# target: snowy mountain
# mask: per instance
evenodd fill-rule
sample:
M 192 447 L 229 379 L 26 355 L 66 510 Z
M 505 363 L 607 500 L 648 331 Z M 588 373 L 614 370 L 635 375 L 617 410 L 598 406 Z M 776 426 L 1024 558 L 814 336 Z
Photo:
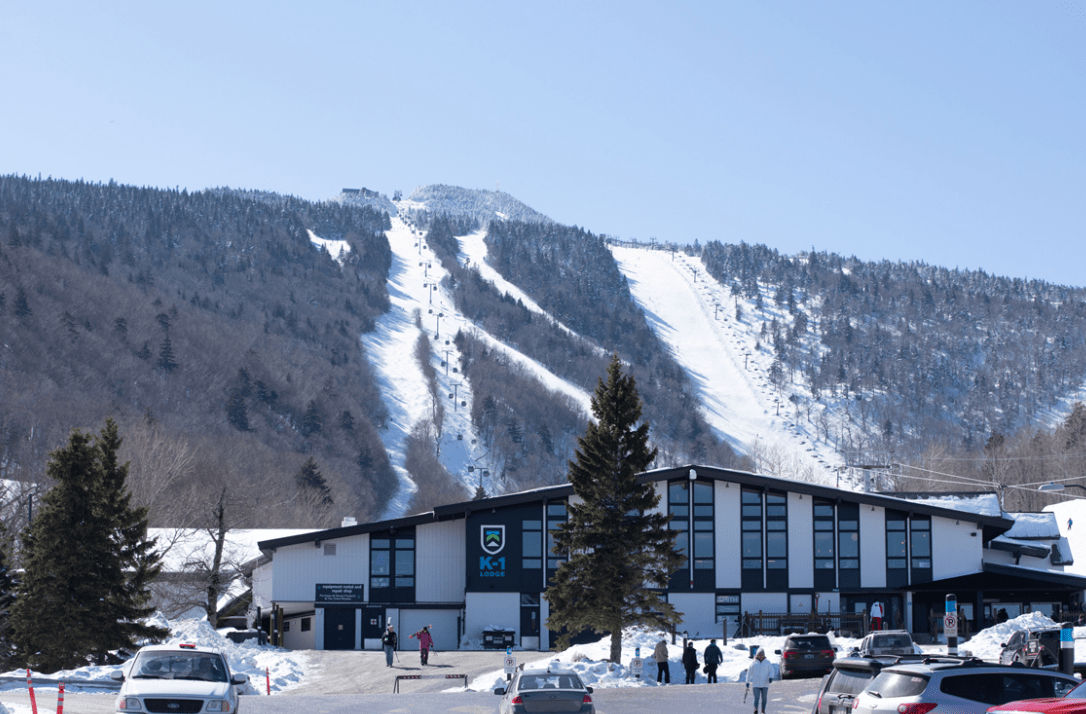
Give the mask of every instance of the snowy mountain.
M 434 418 L 435 402 L 415 355 L 419 337 L 432 338 L 431 360 L 437 368 L 438 394 L 445 402 L 443 426 L 434 437 L 441 464 L 471 493 L 479 486 L 492 495 L 504 491 L 497 477 L 500 468 L 474 436 L 470 415 L 475 395 L 456 367 L 463 358 L 452 337 L 458 330 L 469 330 L 549 389 L 569 397 L 578 405 L 585 419 L 590 417 L 591 386 L 571 384 L 519 350 L 486 333 L 459 312 L 449 289 L 448 272 L 425 239 L 425 231 L 402 216 L 447 211 L 457 205 L 478 219 L 478 207 L 490 203 L 471 191 L 470 200 L 460 200 L 445 186 L 441 192 L 422 189 L 400 203 L 388 235 L 394 257 L 389 276 L 390 311 L 379 320 L 376 331 L 361 338 L 373 361 L 390 418 L 382 438 L 400 478 L 401 488 L 383 516 L 392 518 L 406 513 L 416 486 L 405 464 L 407 439 L 418 425 Z M 758 454 L 761 463 L 773 463 L 779 473 L 824 482 L 834 481 L 842 461 L 828 442 L 819 440 L 810 422 L 799 420 L 768 381 L 769 357 L 754 348 L 759 339 L 748 324 L 729 317 L 716 307 L 726 300 L 725 288 L 713 281 L 696 258 L 649 248 L 615 247 L 612 252 L 648 322 L 692 379 L 713 435 L 742 454 Z M 483 229 L 458 237 L 460 264 L 474 267 L 501 292 L 571 334 L 572 330 L 547 314 L 531 297 L 500 274 L 488 262 Z M 439 194 L 435 209 L 423 197 Z
M 138 497 L 159 525 L 196 527 L 207 516 L 205 503 L 183 508 L 210 483 L 225 484 L 246 526 L 304 527 L 428 510 L 436 504 L 560 483 L 590 415 L 590 396 L 615 352 L 637 382 L 661 467 L 699 463 L 826 483 L 917 491 L 946 488 L 954 473 L 958 491 L 1007 485 L 1007 510 L 1032 510 L 1053 502 L 1035 486 L 1086 470 L 1086 407 L 1077 407 L 1086 373 L 1086 289 L 908 263 L 866 262 L 821 251 L 785 256 L 766 246 L 738 244 L 644 245 L 556 223 L 506 193 L 443 186 L 421 186 L 406 198 L 357 187 L 319 203 L 256 190 L 178 191 L 0 176 L 0 476 L 35 484 L 73 427 L 96 430 L 107 416 L 119 422 Z

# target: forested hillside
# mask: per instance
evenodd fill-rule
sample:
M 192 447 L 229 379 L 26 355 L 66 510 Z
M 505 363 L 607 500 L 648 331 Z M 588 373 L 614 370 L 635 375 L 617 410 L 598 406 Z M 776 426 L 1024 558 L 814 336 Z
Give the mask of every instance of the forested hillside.
M 1009 434 L 1037 422 L 1038 416 L 1081 387 L 1086 368 L 1086 290 L 913 263 L 868 263 L 821 252 L 788 257 L 762 246 L 726 245 L 711 241 L 700 253 L 707 270 L 735 294 L 785 307 L 790 320 L 770 322 L 766 341 L 790 376 L 798 375 L 812 397 L 844 395 L 854 401 L 857 414 L 874 423 L 869 444 L 853 443 L 851 448 L 916 453 L 933 444 L 971 449 L 983 445 L 993 433 Z
M 387 309 L 386 277 L 391 255 L 384 233 L 389 217 L 372 209 L 303 201 L 272 194 L 218 190 L 195 193 L 6 176 L 0 182 L 0 477 L 30 481 L 42 477 L 48 449 L 64 441 L 70 428 L 96 429 L 111 414 L 119 422 L 135 471 L 155 471 L 160 481 L 153 491 L 152 516 L 182 526 L 196 516 L 177 512 L 189 491 L 229 495 L 246 513 L 263 504 L 278 524 L 335 522 L 333 511 L 364 517 L 378 513 L 395 485 L 377 430 L 385 412 L 357 338 Z M 309 232 L 350 244 L 340 263 L 311 242 Z M 168 452 L 174 466 L 153 465 Z M 301 470 L 310 457 L 316 469 Z
M 393 225 L 385 208 L 400 211 L 447 271 L 443 287 L 466 322 L 454 337 L 460 371 L 471 394 L 471 439 L 508 491 L 563 481 L 587 417 L 583 405 L 546 387 L 540 373 L 509 357 L 517 351 L 585 394 L 591 392 L 616 352 L 636 381 L 659 455 L 655 467 L 695 463 L 769 471 L 757 449 L 738 455 L 712 431 L 690 377 L 642 313 L 603 235 L 556 223 L 505 194 L 433 185 L 392 201 L 366 188 L 344 192 L 334 201 L 315 203 L 264 192 L 220 189 L 194 192 L 0 176 L 0 476 L 38 489 L 49 451 L 64 443 L 71 427 L 96 432 L 107 416 L 118 422 L 138 502 L 149 506 L 154 525 L 200 525 L 221 505 L 236 525 L 335 525 L 343 515 L 378 518 L 400 487 L 400 476 L 437 475 L 448 483 L 430 492 L 452 500 L 469 497 L 440 462 L 440 447 L 393 465 L 386 447 L 389 397 L 359 339 L 390 313 L 389 276 L 396 260 L 385 232 Z M 911 263 L 868 263 L 823 252 L 786 257 L 766 247 L 712 241 L 703 246 L 656 246 L 686 253 L 730 294 L 734 329 L 752 330 L 780 405 L 845 464 L 897 464 L 884 487 L 937 490 L 952 482 L 935 474 L 955 474 L 986 487 L 1017 485 L 1008 502 L 1035 507 L 1035 482 L 1082 472 L 1086 413 L 1078 406 L 1086 362 L 1086 290 Z M 484 231 L 488 265 L 538 305 L 531 308 L 497 288 L 461 251 L 461 237 Z M 430 343 L 415 317 L 420 359 L 435 404 L 443 402 L 432 377 L 445 351 Z

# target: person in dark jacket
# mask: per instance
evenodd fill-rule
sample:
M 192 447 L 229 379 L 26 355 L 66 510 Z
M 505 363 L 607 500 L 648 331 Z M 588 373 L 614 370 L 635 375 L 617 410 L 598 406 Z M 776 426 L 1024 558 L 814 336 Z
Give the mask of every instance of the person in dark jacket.
M 382 637 L 381 641 L 386 655 L 386 667 L 393 667 L 393 657 L 398 645 L 398 638 L 392 624 L 388 624 L 386 632 Z
M 709 644 L 705 649 L 704 653 L 705 669 L 709 683 L 718 683 L 716 672 L 718 666 L 722 661 L 722 652 L 715 642 L 715 639 L 711 639 Z
M 686 671 L 686 684 L 691 684 L 695 683 L 697 669 L 699 664 L 697 654 L 692 641 L 688 641 L 684 649 L 682 659 L 683 664 Z

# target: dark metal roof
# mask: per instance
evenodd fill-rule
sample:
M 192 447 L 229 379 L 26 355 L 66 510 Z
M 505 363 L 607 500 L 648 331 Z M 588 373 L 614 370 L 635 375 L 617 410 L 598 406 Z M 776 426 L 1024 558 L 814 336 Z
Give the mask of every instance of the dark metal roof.
M 690 471 L 695 471 L 697 480 L 724 481 L 758 489 L 800 493 L 827 500 L 868 505 L 914 514 L 951 518 L 977 524 L 983 531 L 984 540 L 988 541 L 1010 529 L 1014 523 L 1013 519 L 1000 516 L 988 516 L 913 502 L 881 494 L 858 492 L 801 481 L 758 475 L 746 472 L 701 465 L 688 465 L 649 471 L 639 474 L 639 481 L 643 483 L 689 478 Z M 464 518 L 473 512 L 538 502 L 565 500 L 575 492 L 569 483 L 487 498 L 440 506 L 429 512 L 403 518 L 324 530 L 262 542 L 257 545 L 267 555 L 276 548 L 319 540 L 327 540 L 440 521 Z

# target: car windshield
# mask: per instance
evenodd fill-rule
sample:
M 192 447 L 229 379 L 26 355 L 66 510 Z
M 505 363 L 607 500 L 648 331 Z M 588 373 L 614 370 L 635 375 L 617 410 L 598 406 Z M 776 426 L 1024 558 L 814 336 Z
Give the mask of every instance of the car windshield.
M 810 650 L 819 650 L 830 649 L 829 640 L 824 637 L 801 637 L 797 638 L 791 638 L 787 641 L 785 649 Z
M 564 675 L 543 673 L 537 674 L 523 675 L 520 679 L 518 690 L 573 689 L 584 689 L 581 681 L 574 675 Z
M 133 678 L 195 679 L 216 682 L 227 682 L 225 665 L 220 655 L 212 653 L 189 652 L 185 653 L 171 652 L 142 652 L 132 666 Z

